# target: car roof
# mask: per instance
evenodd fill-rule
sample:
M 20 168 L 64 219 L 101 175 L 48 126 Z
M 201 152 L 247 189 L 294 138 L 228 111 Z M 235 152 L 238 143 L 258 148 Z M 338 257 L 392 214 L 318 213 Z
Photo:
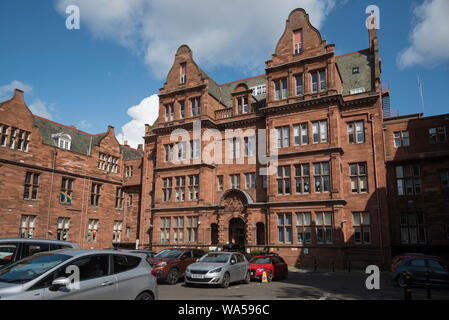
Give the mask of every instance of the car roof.
M 66 241 L 59 240 L 53 239 L 30 238 L 0 238 L 0 243 L 15 242 L 20 242 L 27 243 L 34 242 L 32 243 L 38 242 L 43 243 L 56 244 L 74 246 L 78 247 L 78 245 L 74 243 Z
M 97 249 L 81 249 L 72 248 L 68 249 L 63 249 L 46 252 L 41 252 L 34 255 L 62 254 L 67 255 L 68 255 L 73 257 L 85 255 L 102 254 L 124 254 L 124 253 L 138 257 L 143 257 L 144 253 L 137 253 L 125 252 L 117 250 L 111 249 L 105 249 L 101 250 Z

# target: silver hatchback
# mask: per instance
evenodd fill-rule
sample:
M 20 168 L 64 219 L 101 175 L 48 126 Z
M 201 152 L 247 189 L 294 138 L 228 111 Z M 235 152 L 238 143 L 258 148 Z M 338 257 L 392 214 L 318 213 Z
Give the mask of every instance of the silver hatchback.
M 119 251 L 109 250 L 91 250 L 66 249 L 40 253 L 31 256 L 0 270 L 0 300 L 6 299 L 11 300 L 56 300 L 60 299 L 83 300 L 149 300 L 158 299 L 158 289 L 156 279 L 151 273 L 152 269 L 147 261 L 145 254 L 124 253 Z
M 227 288 L 231 283 L 241 281 L 246 283 L 250 283 L 250 265 L 243 254 L 232 252 L 213 252 L 205 255 L 195 262 L 187 267 L 185 277 L 185 284 L 188 286 L 192 284 L 200 284 L 219 285 L 224 288 Z

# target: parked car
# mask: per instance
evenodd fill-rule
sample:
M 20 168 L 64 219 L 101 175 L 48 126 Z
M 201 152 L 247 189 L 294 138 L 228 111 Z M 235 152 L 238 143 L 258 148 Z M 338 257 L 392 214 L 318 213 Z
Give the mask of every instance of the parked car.
M 158 291 L 156 278 L 151 275 L 151 268 L 144 254 L 125 253 L 108 250 L 94 250 L 64 249 L 50 252 L 42 252 L 26 258 L 0 270 L 0 299 L 19 300 L 127 300 L 135 299 L 140 300 L 149 300 L 158 299 Z M 73 271 L 67 270 L 69 266 L 77 266 L 79 271 L 79 288 L 73 285 L 69 276 Z
M 196 262 L 186 268 L 185 284 L 188 286 L 192 284 L 200 284 L 219 285 L 223 288 L 227 288 L 231 283 L 241 281 L 248 283 L 250 282 L 250 267 L 249 263 L 243 254 L 235 252 L 210 252 L 202 257 Z
M 394 257 L 392 260 L 392 271 L 394 271 L 397 264 L 399 264 L 401 261 L 402 260 L 409 257 L 421 257 L 437 258 L 439 257 L 435 256 L 426 255 L 422 253 L 404 253 Z
M 427 281 L 426 273 L 429 272 L 429 282 L 431 286 L 438 287 L 442 287 L 449 286 L 449 264 L 444 260 L 438 257 L 421 255 L 403 257 L 394 267 L 392 275 L 392 280 L 402 287 L 407 283 L 404 274 L 410 276 L 410 285 L 417 286 L 425 285 Z
M 154 257 L 157 253 L 155 251 L 145 250 L 122 250 L 122 251 L 134 253 L 141 253 L 145 254 L 148 258 Z
M 251 277 L 252 280 L 262 280 L 263 274 L 266 271 L 267 281 L 270 282 L 274 279 L 285 279 L 288 275 L 288 266 L 281 256 L 270 254 L 254 256 L 250 261 L 250 265 Z
M 24 258 L 40 252 L 44 252 L 68 248 L 79 248 L 78 245 L 73 243 L 64 241 L 43 239 L 29 238 L 7 238 L 5 239 L 0 239 L 0 269 L 5 267 L 11 264 Z
M 173 285 L 177 283 L 180 278 L 184 277 L 187 266 L 195 262 L 198 258 L 202 257 L 205 253 L 204 251 L 196 249 L 167 249 L 160 252 L 153 257 L 148 259 L 149 262 L 153 268 L 153 274 L 157 277 L 160 282 L 165 281 L 170 284 Z

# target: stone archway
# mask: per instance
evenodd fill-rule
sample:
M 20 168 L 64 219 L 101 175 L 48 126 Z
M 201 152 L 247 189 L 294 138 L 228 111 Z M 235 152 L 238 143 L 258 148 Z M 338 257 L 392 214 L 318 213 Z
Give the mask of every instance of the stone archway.
M 232 243 L 241 245 L 245 245 L 246 239 L 246 225 L 244 221 L 240 218 L 232 218 L 229 222 L 229 243 Z

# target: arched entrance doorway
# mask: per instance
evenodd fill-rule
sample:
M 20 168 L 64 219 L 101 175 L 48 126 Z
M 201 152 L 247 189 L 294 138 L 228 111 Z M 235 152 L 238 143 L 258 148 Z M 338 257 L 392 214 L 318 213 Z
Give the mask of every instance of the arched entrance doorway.
M 240 218 L 232 218 L 229 222 L 229 243 L 233 243 L 241 245 L 245 245 L 245 225 L 244 221 Z
M 219 242 L 219 231 L 218 224 L 214 223 L 213 223 L 211 225 L 211 244 L 218 244 Z

